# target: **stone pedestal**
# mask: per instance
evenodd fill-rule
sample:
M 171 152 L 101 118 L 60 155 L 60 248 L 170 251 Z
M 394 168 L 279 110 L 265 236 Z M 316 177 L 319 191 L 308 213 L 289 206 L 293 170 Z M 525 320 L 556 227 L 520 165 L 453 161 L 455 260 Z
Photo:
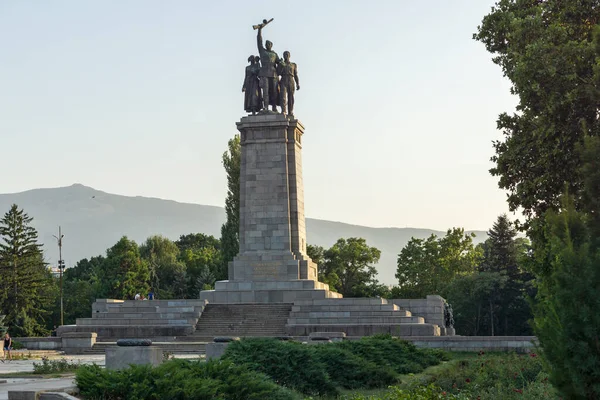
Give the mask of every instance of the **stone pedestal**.
M 229 280 L 215 283 L 215 291 L 201 291 L 201 298 L 214 303 L 290 303 L 297 299 L 328 298 L 339 298 L 339 294 L 329 291 L 328 286 L 317 281 L 317 266 L 306 254 L 306 235 L 301 151 L 304 126 L 296 119 L 291 119 L 284 115 L 274 113 L 243 117 L 236 126 L 240 132 L 241 150 L 240 189 L 240 252 L 229 265 Z
M 82 354 L 86 350 L 88 350 L 92 348 L 96 342 L 97 336 L 96 332 L 71 332 L 69 333 L 64 333 L 61 337 L 61 345 L 63 351 L 67 354 Z
M 137 365 L 150 364 L 154 366 L 159 365 L 163 360 L 163 351 L 161 348 L 154 346 L 118 346 L 114 347 L 107 347 L 106 349 L 105 368 L 115 370 L 127 368 L 132 364 Z

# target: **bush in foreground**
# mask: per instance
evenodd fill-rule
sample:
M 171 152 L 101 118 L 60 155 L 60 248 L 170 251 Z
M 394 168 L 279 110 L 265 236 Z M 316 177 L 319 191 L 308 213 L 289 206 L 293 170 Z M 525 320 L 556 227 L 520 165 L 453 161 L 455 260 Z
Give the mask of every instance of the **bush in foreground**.
M 103 369 L 95 365 L 79 367 L 76 376 L 76 382 L 81 394 L 85 399 L 120 400 L 157 400 L 161 399 L 180 400 L 263 400 L 267 399 L 280 400 L 301 400 L 299 395 L 274 383 L 265 375 L 234 364 L 228 361 L 211 361 L 205 362 L 173 359 L 153 368 L 148 365 L 135 365 L 125 370 L 115 371 Z
M 399 382 L 399 374 L 418 373 L 428 366 L 437 364 L 446 357 L 443 352 L 422 350 L 407 342 L 387 336 L 365 337 L 358 341 L 348 341 L 311 346 L 262 338 L 252 338 L 233 343 L 228 346 L 224 358 L 229 359 L 237 364 L 246 365 L 250 369 L 262 372 L 271 377 L 276 382 L 308 395 L 331 396 L 337 394 L 337 388 L 353 389 L 386 387 Z
M 294 342 L 287 342 L 264 338 L 251 338 L 230 343 L 227 347 L 224 357 L 238 365 L 243 365 L 252 370 L 264 373 L 273 379 L 276 383 L 291 388 L 308 395 L 332 396 L 338 394 L 337 390 L 328 373 L 325 365 L 317 358 L 313 347 Z
M 34 373 L 41 374 L 51 374 L 56 373 L 71 372 L 77 370 L 81 365 L 79 362 L 71 361 L 70 362 L 64 358 L 57 360 L 50 360 L 46 357 L 42 357 L 42 362 L 38 363 L 34 362 L 33 367 Z
M 336 343 L 340 347 L 362 358 L 378 365 L 392 370 L 399 374 L 419 373 L 429 366 L 436 365 L 449 359 L 446 353 L 440 350 L 428 349 L 419 349 L 411 343 L 385 335 L 375 335 L 377 336 L 366 337 L 358 341 L 347 341 Z
M 542 370 L 542 364 L 538 356 L 533 353 L 528 355 L 502 354 L 486 355 L 482 353 L 478 356 L 464 359 L 458 359 L 435 371 L 431 375 L 418 377 L 404 388 L 392 387 L 384 394 L 367 396 L 359 394 L 352 394 L 341 398 L 345 400 L 419 400 L 442 399 L 467 400 L 494 400 L 498 399 L 507 400 L 527 399 L 534 400 L 557 400 L 559 397 L 548 381 L 548 377 Z

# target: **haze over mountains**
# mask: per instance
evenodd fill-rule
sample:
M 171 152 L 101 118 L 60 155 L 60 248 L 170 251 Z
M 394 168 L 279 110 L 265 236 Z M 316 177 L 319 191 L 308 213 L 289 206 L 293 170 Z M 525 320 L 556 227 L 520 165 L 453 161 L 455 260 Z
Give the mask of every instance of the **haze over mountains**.
M 225 213 L 222 207 L 183 203 L 155 198 L 122 196 L 104 192 L 79 184 L 67 187 L 31 190 L 12 194 L 0 194 L 0 215 L 4 215 L 12 204 L 16 204 L 34 218 L 33 225 L 38 231 L 48 262 L 54 265 L 58 257 L 56 239 L 51 235 L 57 235 L 59 224 L 65 236 L 63 240 L 63 255 L 68 268 L 81 259 L 103 254 L 124 235 L 141 244 L 150 235 L 159 234 L 174 240 L 183 234 L 199 232 L 219 237 L 221 226 L 225 220 Z M 359 237 L 365 238 L 368 244 L 381 250 L 382 255 L 377 268 L 379 281 L 386 284 L 396 284 L 396 257 L 411 237 L 424 238 L 432 234 L 443 236 L 445 232 L 427 229 L 407 228 L 373 228 L 330 221 L 307 218 L 307 243 L 330 247 L 338 238 Z M 485 231 L 473 231 L 477 235 L 475 242 L 484 241 L 487 235 Z

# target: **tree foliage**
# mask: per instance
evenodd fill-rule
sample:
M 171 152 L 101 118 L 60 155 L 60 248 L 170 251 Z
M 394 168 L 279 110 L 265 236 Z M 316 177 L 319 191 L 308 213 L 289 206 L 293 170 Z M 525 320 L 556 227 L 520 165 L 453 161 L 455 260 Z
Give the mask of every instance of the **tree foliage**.
M 179 236 L 179 240 L 175 243 L 180 250 L 179 260 L 185 264 L 187 278 L 186 282 L 187 288 L 186 296 L 190 298 L 198 298 L 200 290 L 213 289 L 215 280 L 219 277 L 223 277 L 222 270 L 223 265 L 221 247 L 221 242 L 212 236 L 198 233 Z
M 600 249 L 595 238 L 591 237 L 590 221 L 585 214 L 575 210 L 572 200 L 567 198 L 565 207 L 560 213 L 552 212 L 547 213 L 545 226 L 546 248 L 541 256 L 542 262 L 548 263 L 547 274 L 539 277 L 538 282 L 539 289 L 538 302 L 535 308 L 535 332 L 543 349 L 543 354 L 550 372 L 550 379 L 554 386 L 567 398 L 595 399 L 600 397 L 600 350 L 598 332 L 600 332 L 600 296 Z
M 227 186 L 228 190 L 225 202 L 226 222 L 222 225 L 221 230 L 222 258 L 222 267 L 216 276 L 217 280 L 227 279 L 228 269 L 228 264 L 239 253 L 239 223 L 240 201 L 240 179 L 241 157 L 241 145 L 239 135 L 235 135 L 228 143 L 228 150 L 222 155 L 222 160 L 227 176 Z
M 481 257 L 481 250 L 473 245 L 474 234 L 466 234 L 462 228 L 454 228 L 447 231 L 445 237 L 439 238 L 433 233 L 428 239 L 412 238 L 401 251 L 398 257 L 396 277 L 399 281 L 399 286 L 394 292 L 394 297 L 413 298 L 423 298 L 431 294 L 440 294 L 452 280 L 459 276 L 474 273 Z
M 140 247 L 140 257 L 145 260 L 148 266 L 150 279 L 149 284 L 157 298 L 165 299 L 176 298 L 181 298 L 180 294 L 182 294 L 180 283 L 186 280 L 186 265 L 178 259 L 180 252 L 179 247 L 172 241 L 165 237 L 159 235 L 155 235 L 148 238 Z
M 57 294 L 55 284 L 44 260 L 37 232 L 31 225 L 33 218 L 28 216 L 24 211 L 14 204 L 0 221 L 0 291 L 1 313 L 6 315 L 5 322 L 10 328 L 11 334 L 15 336 L 34 336 L 47 334 L 46 322 L 50 314 L 51 307 Z
M 379 295 L 383 289 L 376 279 L 377 272 L 374 265 L 379 261 L 381 253 L 377 248 L 368 246 L 364 238 L 340 238 L 331 248 L 326 250 L 318 246 L 312 246 L 307 251 L 309 255 L 315 256 L 317 260 L 322 256 L 319 268 L 319 280 L 330 285 L 331 289 L 337 291 L 346 297 L 359 297 Z
M 600 131 L 598 83 L 596 51 L 592 33 L 600 20 L 600 6 L 597 0 L 500 0 L 484 18 L 473 38 L 483 43 L 488 51 L 494 55 L 493 62 L 500 66 L 504 74 L 512 83 L 511 92 L 519 97 L 517 112 L 511 115 L 504 113 L 499 116 L 498 127 L 504 134 L 504 140 L 494 142 L 496 155 L 491 160 L 497 165 L 489 171 L 499 178 L 499 186 L 509 192 L 508 203 L 511 210 L 522 209 L 529 222 L 549 209 L 559 209 L 559 198 L 567 183 L 569 192 L 575 197 L 578 207 L 582 189 L 581 156 L 576 150 L 586 136 L 598 136 Z
M 102 283 L 102 291 L 103 297 L 119 299 L 133 299 L 136 293 L 147 293 L 149 288 L 148 282 L 150 278 L 150 274 L 147 262 L 141 258 L 138 245 L 133 241 L 124 236 L 112 247 L 107 250 L 107 255 L 99 272 L 99 278 Z

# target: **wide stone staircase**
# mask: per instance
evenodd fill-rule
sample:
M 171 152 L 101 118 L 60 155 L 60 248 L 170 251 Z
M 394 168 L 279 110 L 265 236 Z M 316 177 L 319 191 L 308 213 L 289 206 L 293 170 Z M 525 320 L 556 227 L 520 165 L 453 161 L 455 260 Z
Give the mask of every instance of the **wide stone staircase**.
M 263 337 L 274 337 L 287 335 L 286 326 L 293 305 L 288 303 L 268 304 L 259 303 L 251 304 L 214 304 L 208 303 L 205 308 L 193 334 L 179 340 L 191 340 L 199 342 L 210 341 L 216 336 Z
M 201 355 L 205 353 L 206 342 L 184 341 L 177 341 L 175 342 L 153 342 L 152 345 L 162 349 L 164 353 L 168 353 L 182 355 L 180 354 L 195 355 Z M 84 351 L 83 354 L 96 355 L 105 354 L 106 349 L 109 347 L 116 347 L 116 341 L 101 341 L 95 343 L 93 347 Z
M 380 298 L 341 298 L 339 299 L 300 300 L 294 302 L 287 324 L 287 333 L 293 336 L 307 336 L 313 332 L 345 332 L 347 336 L 354 337 L 370 336 L 376 334 L 391 334 L 395 336 L 440 336 L 440 328 L 437 324 L 426 323 L 423 317 L 412 315 L 410 311 L 402 309 L 398 306 Z
M 206 302 L 198 299 L 182 300 L 127 300 L 99 299 L 92 305 L 92 318 L 80 318 L 76 320 L 76 325 L 66 325 L 58 328 L 58 336 L 68 332 L 97 332 L 99 340 L 108 339 L 131 338 L 143 338 L 171 340 L 180 336 L 187 336 L 194 332 L 197 323 L 204 309 Z

